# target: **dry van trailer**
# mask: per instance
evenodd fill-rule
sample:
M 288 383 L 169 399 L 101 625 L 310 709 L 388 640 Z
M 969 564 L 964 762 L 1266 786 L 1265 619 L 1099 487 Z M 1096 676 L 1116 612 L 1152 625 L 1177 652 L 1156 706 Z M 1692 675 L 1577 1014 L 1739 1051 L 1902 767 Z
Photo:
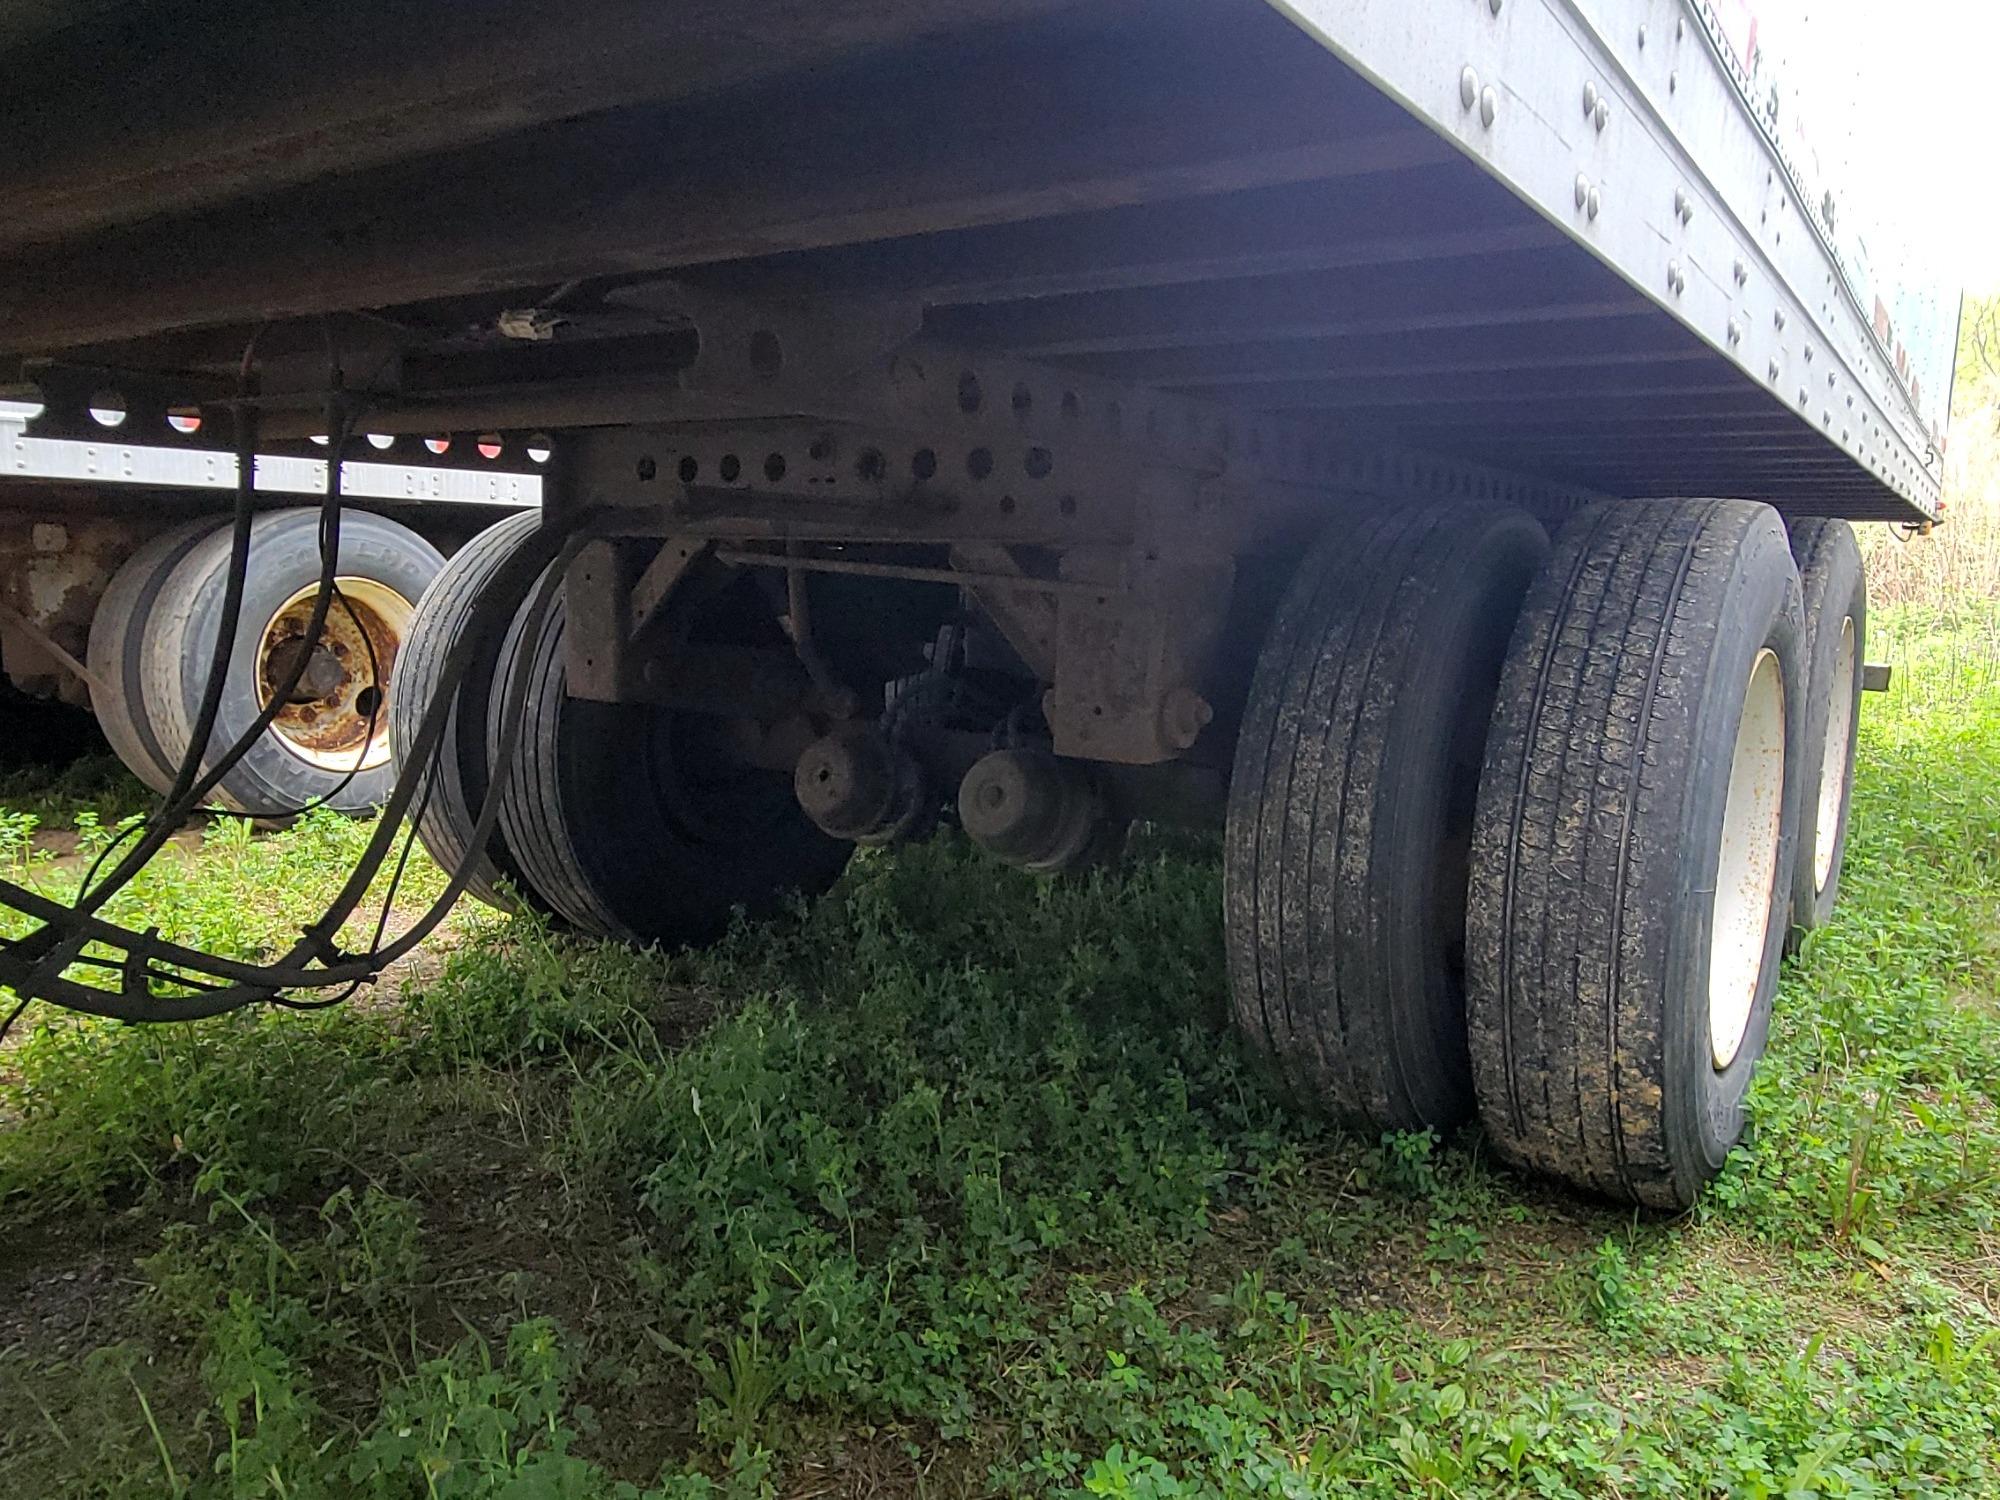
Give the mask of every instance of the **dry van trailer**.
M 1799 162 L 1777 87 L 1729 14 L 1681 0 L 1382 0 L 725 4 L 141 6 L 50 3 L 0 25 L 0 55 L 36 60 L 1 122 L 11 212 L 0 233 L 0 344 L 45 436 L 85 437 L 109 410 L 165 442 L 509 443 L 548 454 L 544 501 L 459 548 L 396 630 L 393 681 L 361 609 L 387 542 L 265 516 L 122 570 L 127 628 L 149 644 L 115 711 L 156 732 L 156 776 L 210 756 L 224 802 L 285 801 L 344 769 L 342 745 L 302 773 L 268 747 L 224 753 L 297 686 L 340 678 L 420 764 L 424 841 L 477 892 L 607 936 L 688 943 L 834 877 L 854 846 L 923 836 L 944 820 L 1010 863 L 1052 873 L 1105 859 L 1135 818 L 1222 825 L 1236 1019 L 1304 1103 L 1376 1128 L 1447 1127 L 1476 1113 L 1509 1159 L 1642 1204 L 1685 1204 L 1735 1141 L 1786 938 L 1822 921 L 1836 891 L 1866 614 L 1852 520 L 1934 520 L 1951 352 L 1935 291 L 1882 280 L 1855 247 L 1866 201 Z M 250 636 L 214 695 L 204 653 L 264 559 L 285 558 L 295 627 L 275 648 Z M 15 984 L 59 953 L 0 954 Z M 546 564 L 561 585 L 500 616 Z

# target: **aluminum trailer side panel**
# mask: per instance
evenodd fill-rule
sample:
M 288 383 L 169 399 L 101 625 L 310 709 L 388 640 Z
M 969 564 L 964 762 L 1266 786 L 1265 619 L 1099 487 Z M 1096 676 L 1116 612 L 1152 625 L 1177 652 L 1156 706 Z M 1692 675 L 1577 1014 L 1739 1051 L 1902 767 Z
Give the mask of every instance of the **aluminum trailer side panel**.
M 1854 293 L 1815 215 L 1724 57 L 1713 12 L 1675 0 L 1493 0 L 1414 7 L 1401 0 L 1272 0 L 1312 35 L 1452 141 L 1640 291 L 1822 431 L 1826 440 L 1926 516 L 1938 512 L 1942 464 L 1939 443 Z M 1692 423 L 1658 435 L 1694 445 L 1710 440 L 1705 423 Z

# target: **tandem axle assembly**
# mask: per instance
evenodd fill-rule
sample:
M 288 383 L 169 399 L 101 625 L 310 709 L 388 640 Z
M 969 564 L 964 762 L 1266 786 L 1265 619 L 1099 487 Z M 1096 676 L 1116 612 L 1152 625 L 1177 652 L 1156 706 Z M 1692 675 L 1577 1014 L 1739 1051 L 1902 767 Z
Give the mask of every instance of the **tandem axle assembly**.
M 579 393 L 506 396 L 553 432 L 543 505 L 481 531 L 433 571 L 373 679 L 399 759 L 390 803 L 472 895 L 608 939 L 690 945 L 833 884 L 855 847 L 924 838 L 946 822 L 1005 863 L 1049 875 L 1099 864 L 1142 819 L 1222 829 L 1229 981 L 1237 1026 L 1304 1105 L 1372 1130 L 1449 1128 L 1477 1114 L 1506 1158 L 1611 1196 L 1667 1209 L 1688 1203 L 1737 1138 L 1786 940 L 1823 920 L 1837 889 L 1866 617 L 1858 554 L 1848 526 L 1731 500 L 1620 500 L 1304 422 L 936 341 L 906 304 L 807 308 L 657 284 L 621 306 L 671 331 L 672 362 Z M 437 415 L 380 394 L 369 425 L 413 431 Z M 315 531 L 323 574 L 352 533 L 334 505 Z M 310 620 L 282 661 L 305 683 L 324 623 Z M 244 553 L 208 545 L 242 577 Z

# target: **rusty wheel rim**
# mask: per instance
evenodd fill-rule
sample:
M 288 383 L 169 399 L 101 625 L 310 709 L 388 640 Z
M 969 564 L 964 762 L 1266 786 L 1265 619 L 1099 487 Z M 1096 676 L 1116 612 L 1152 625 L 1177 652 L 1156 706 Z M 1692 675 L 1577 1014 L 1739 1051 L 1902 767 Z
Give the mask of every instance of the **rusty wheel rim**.
M 318 642 L 311 647 L 307 669 L 270 728 L 287 750 L 313 767 L 340 774 L 371 770 L 389 762 L 391 756 L 388 699 L 394 666 L 415 611 L 414 604 L 390 587 L 370 578 L 341 577 Z M 267 708 L 302 651 L 308 649 L 306 637 L 317 589 L 316 583 L 296 592 L 274 613 L 260 634 L 255 661 L 259 709 Z

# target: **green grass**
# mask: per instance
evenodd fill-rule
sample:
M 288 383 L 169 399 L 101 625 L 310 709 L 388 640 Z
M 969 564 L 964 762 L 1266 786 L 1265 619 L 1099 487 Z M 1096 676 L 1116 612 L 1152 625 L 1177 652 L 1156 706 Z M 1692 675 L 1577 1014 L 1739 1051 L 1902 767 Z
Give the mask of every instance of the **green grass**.
M 958 1494 L 1466 1496 L 1961 1495 L 2000 1491 L 2000 669 L 1977 622 L 1898 618 L 1870 654 L 1898 662 L 1897 691 L 1868 701 L 1843 912 L 1788 970 L 1750 1142 L 1694 1214 L 1664 1223 L 1581 1201 L 1498 1170 L 1477 1138 L 1357 1140 L 1294 1119 L 1225 1035 L 1213 851 L 1160 839 L 1117 876 L 1048 885 L 989 866 L 949 843 L 859 860 L 832 896 L 701 956 L 635 955 L 468 912 L 387 999 L 319 1015 L 244 1015 L 184 1028 L 122 1029 L 47 1016 L 0 1060 L 0 1480 L 20 1495 L 440 1496 Z M 217 837 L 130 898 L 169 930 L 244 952 L 270 951 L 338 875 L 363 833 L 328 817 L 268 838 Z

